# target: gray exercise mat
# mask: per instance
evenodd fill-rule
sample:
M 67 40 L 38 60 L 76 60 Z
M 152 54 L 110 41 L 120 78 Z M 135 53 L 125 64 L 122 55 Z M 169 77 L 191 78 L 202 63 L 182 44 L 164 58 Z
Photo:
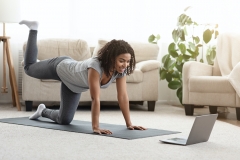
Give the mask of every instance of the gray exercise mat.
M 74 120 L 68 125 L 60 125 L 46 118 L 41 117 L 37 120 L 31 120 L 30 121 L 28 117 L 21 117 L 17 118 L 12 118 L 0 119 L 0 122 L 14 124 L 29 126 L 59 130 L 73 132 L 83 133 L 90 134 L 96 134 L 92 132 L 91 122 L 87 121 Z M 147 128 L 149 129 L 141 131 L 139 130 L 128 130 L 125 125 L 118 125 L 112 124 L 100 123 L 100 128 L 102 128 L 110 130 L 113 134 L 109 135 L 105 135 L 103 134 L 100 136 L 105 136 L 119 138 L 132 140 L 131 139 L 145 138 L 148 137 L 158 136 L 172 134 L 179 133 L 181 132 L 156 129 Z

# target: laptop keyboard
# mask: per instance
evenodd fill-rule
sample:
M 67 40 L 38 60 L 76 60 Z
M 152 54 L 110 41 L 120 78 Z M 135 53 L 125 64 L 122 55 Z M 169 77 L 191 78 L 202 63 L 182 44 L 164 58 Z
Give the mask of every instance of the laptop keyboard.
M 169 140 L 180 141 L 185 141 L 187 139 L 181 138 L 172 138 Z

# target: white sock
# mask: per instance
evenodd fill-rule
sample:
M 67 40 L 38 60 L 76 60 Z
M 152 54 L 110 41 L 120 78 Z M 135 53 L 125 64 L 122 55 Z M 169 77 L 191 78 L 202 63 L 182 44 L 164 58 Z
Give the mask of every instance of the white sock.
M 37 109 L 37 110 L 33 115 L 29 117 L 30 120 L 37 119 L 37 118 L 41 117 L 42 113 L 42 111 L 46 108 L 44 104 L 40 104 Z
M 38 25 L 40 24 L 36 21 L 31 21 L 23 20 L 19 22 L 20 25 L 24 24 L 29 27 L 30 30 L 38 30 Z

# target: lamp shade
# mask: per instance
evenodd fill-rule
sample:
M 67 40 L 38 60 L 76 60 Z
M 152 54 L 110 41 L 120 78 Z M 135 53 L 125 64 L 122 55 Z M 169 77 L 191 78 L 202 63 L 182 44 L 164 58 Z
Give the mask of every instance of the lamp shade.
M 21 20 L 20 11 L 20 0 L 0 0 L 0 22 L 5 23 L 16 23 L 20 21 Z

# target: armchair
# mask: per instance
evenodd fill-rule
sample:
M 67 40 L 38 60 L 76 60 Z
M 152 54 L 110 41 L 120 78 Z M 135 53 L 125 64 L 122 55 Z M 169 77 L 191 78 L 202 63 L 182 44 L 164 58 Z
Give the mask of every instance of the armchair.
M 183 104 L 185 108 L 185 115 L 193 115 L 194 107 L 199 106 L 209 106 L 210 113 L 217 113 L 217 107 L 232 107 L 236 108 L 237 120 L 240 120 L 240 53 L 240 35 L 231 33 L 225 33 L 220 35 L 219 35 L 217 44 L 216 57 L 215 61 L 213 66 L 198 62 L 194 61 L 190 61 L 185 63 L 183 67 Z

